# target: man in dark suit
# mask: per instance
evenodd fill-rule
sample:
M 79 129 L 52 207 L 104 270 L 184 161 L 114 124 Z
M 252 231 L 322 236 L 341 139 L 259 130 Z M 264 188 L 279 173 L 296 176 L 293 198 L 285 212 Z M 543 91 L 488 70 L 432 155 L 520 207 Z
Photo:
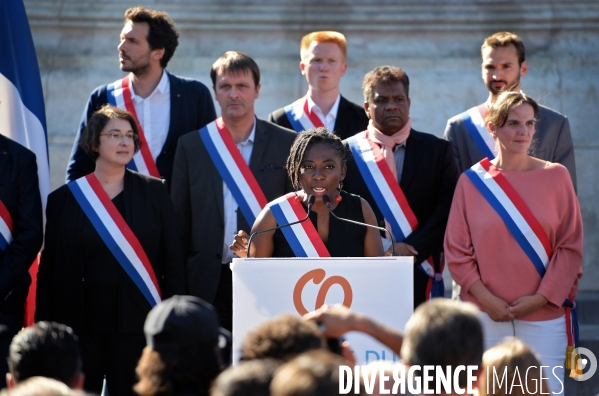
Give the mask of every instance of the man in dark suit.
M 186 257 L 188 293 L 211 303 L 218 312 L 221 325 L 231 331 L 232 325 L 232 275 L 229 265 L 234 256 L 229 246 L 238 230 L 249 232 L 257 213 L 245 211 L 245 200 L 262 195 L 261 205 L 293 190 L 284 166 L 296 134 L 291 131 L 256 118 L 254 114 L 254 101 L 259 97 L 260 83 L 260 71 L 253 59 L 241 52 L 228 51 L 212 65 L 211 77 L 216 98 L 221 108 L 221 117 L 201 130 L 188 133 L 180 139 L 175 156 L 171 194 L 181 226 L 184 250 Z M 238 160 L 227 162 L 235 164 L 238 174 L 247 176 L 228 178 L 222 167 L 227 155 Z M 209 131 L 213 131 L 228 145 L 215 148 Z M 255 179 L 259 191 L 243 189 L 241 184 L 252 185 L 251 179 Z
M 515 34 L 508 32 L 498 32 L 485 39 L 481 48 L 482 62 L 482 74 L 483 80 L 489 92 L 489 96 L 486 102 L 464 113 L 455 116 L 448 120 L 444 136 L 452 144 L 459 171 L 463 172 L 479 161 L 486 157 L 495 157 L 497 152 L 494 146 L 494 141 L 487 129 L 484 120 L 489 106 L 503 90 L 520 90 L 520 78 L 527 74 L 528 68 L 525 58 L 525 49 L 522 40 Z M 553 162 L 559 162 L 567 168 L 571 176 L 573 184 L 576 190 L 576 175 L 574 151 L 568 119 L 561 114 L 545 106 L 539 106 L 539 114 L 534 139 L 529 153 L 538 158 Z M 472 114 L 474 118 L 470 117 L 468 113 Z
M 441 256 L 446 225 L 458 174 L 450 144 L 446 141 L 426 133 L 418 132 L 411 128 L 412 123 L 409 114 L 410 105 L 408 76 L 403 70 L 392 66 L 378 67 L 366 74 L 363 82 L 364 108 L 370 120 L 367 130 L 353 138 L 363 137 L 376 157 L 380 157 L 388 171 L 389 179 L 385 179 L 399 184 L 400 190 L 397 194 L 404 194 L 410 210 L 417 220 L 417 226 L 402 240 L 398 240 L 394 246 L 397 253 L 404 256 L 414 256 L 417 267 L 432 256 L 429 275 L 419 268 L 414 270 L 414 305 L 416 306 L 425 301 L 429 280 L 442 273 L 442 263 Z M 348 192 L 359 195 L 368 201 L 375 213 L 380 226 L 391 228 L 392 219 L 386 219 L 381 208 L 381 198 L 391 200 L 395 199 L 392 193 L 384 197 L 373 193 L 375 186 L 367 183 L 357 162 L 361 157 L 348 160 L 344 187 Z M 394 238 L 402 238 L 395 232 Z
M 130 72 L 124 79 L 111 84 L 100 86 L 92 92 L 82 117 L 67 170 L 66 181 L 72 181 L 93 172 L 95 164 L 79 145 L 80 136 L 92 114 L 105 104 L 109 103 L 125 109 L 134 114 L 142 131 L 144 148 L 134 159 L 129 167 L 140 172 L 165 179 L 170 182 L 175 151 L 178 138 L 188 132 L 202 127 L 213 120 L 216 116 L 212 99 L 208 88 L 200 82 L 171 74 L 165 69 L 177 46 L 179 34 L 170 18 L 163 12 L 133 6 L 125 12 L 125 25 L 120 35 L 119 54 L 121 71 Z M 143 155 L 143 150 L 148 150 L 147 155 Z M 138 164 L 142 157 L 144 164 Z
M 319 31 L 308 34 L 302 38 L 300 69 L 309 84 L 308 94 L 290 105 L 272 112 L 269 116 L 269 121 L 286 128 L 292 129 L 298 132 L 315 127 L 324 126 L 342 139 L 352 136 L 366 128 L 368 120 L 361 106 L 347 100 L 339 92 L 339 83 L 347 68 L 346 60 L 347 46 L 345 37 L 340 33 L 332 31 Z
M 23 146 L 0 134 L 0 326 L 5 324 L 7 332 L 0 340 L 0 373 L 5 374 L 8 370 L 6 359 L 11 339 L 24 326 L 24 307 L 31 280 L 28 270 L 42 246 L 43 231 L 42 206 L 38 182 L 36 158 L 35 154 Z

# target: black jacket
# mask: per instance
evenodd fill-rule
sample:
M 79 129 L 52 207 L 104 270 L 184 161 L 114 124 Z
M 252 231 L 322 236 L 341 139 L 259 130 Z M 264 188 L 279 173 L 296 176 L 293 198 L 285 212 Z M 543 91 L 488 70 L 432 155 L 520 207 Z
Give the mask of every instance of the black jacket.
M 342 139 L 346 139 L 358 133 L 363 131 L 367 128 L 369 120 L 363 107 L 349 101 L 342 96 L 341 96 L 335 123 L 334 133 Z M 272 122 L 285 128 L 294 130 L 283 108 L 280 109 L 276 110 L 269 115 L 268 121 Z
M 83 312 L 86 308 L 82 305 L 85 282 L 83 275 L 84 267 L 81 257 L 85 247 L 79 241 L 78 237 L 84 227 L 93 227 L 73 195 L 68 185 L 63 185 L 48 196 L 45 245 L 42 253 L 37 282 L 36 321 L 50 320 L 69 325 L 76 331 L 81 331 Z M 141 244 L 155 272 L 164 299 L 176 294 L 186 294 L 184 266 L 181 253 L 179 231 L 176 226 L 174 210 L 165 186 L 160 180 L 128 170 L 125 172 L 124 195 L 126 211 L 123 217 Z M 124 276 L 119 289 L 119 330 L 123 332 L 132 332 L 141 333 L 146 316 L 152 307 L 141 292 L 128 276 Z
M 438 270 L 440 267 L 439 254 L 443 249 L 443 240 L 454 191 L 459 175 L 450 143 L 433 135 L 416 131 L 412 129 L 406 143 L 406 149 L 400 186 L 408 202 L 418 221 L 418 227 L 403 242 L 413 246 L 418 253 L 415 262 L 419 264 L 432 255 Z M 353 194 L 359 195 L 367 201 L 373 209 L 377 218 L 378 225 L 384 227 L 384 218 L 361 175 L 353 158 L 347 162 L 347 171 L 344 183 L 344 189 Z M 429 279 L 417 269 L 414 273 L 415 283 L 414 288 L 416 305 L 424 301 L 426 283 Z
M 224 217 L 223 180 L 212 160 L 198 132 L 194 130 L 180 139 L 175 158 L 171 194 L 182 231 L 183 248 L 185 256 L 189 294 L 199 297 L 212 304 L 216 294 L 221 273 L 223 244 L 224 234 Z M 290 131 L 268 122 L 256 118 L 255 139 L 250 160 L 249 166 L 268 202 L 293 190 L 284 166 L 296 134 Z M 247 222 L 239 209 L 236 227 L 249 233 L 252 225 Z
M 43 231 L 42 206 L 38 182 L 36 155 L 27 148 L 0 134 L 0 199 L 6 208 L 13 222 L 12 241 L 4 251 L 0 250 L 0 313 L 9 313 L 22 309 L 31 279 L 28 270 L 42 246 Z

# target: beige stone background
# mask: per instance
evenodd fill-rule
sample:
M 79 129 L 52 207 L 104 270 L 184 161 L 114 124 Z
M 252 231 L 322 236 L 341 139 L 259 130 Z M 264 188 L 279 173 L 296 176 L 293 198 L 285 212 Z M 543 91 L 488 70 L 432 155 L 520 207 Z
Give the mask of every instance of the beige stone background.
M 64 182 L 65 169 L 80 118 L 90 92 L 96 87 L 122 77 L 118 64 L 116 47 L 125 9 L 138 4 L 168 12 L 181 32 L 180 45 L 168 67 L 171 72 L 200 80 L 210 87 L 209 70 L 214 60 L 227 50 L 241 50 L 257 60 L 262 72 L 262 91 L 256 106 L 257 116 L 264 118 L 273 110 L 288 104 L 306 92 L 307 86 L 299 71 L 299 41 L 303 34 L 315 30 L 339 30 L 348 38 L 348 71 L 341 84 L 341 92 L 352 101 L 361 102 L 361 81 L 364 74 L 376 66 L 390 64 L 402 67 L 410 77 L 414 129 L 442 136 L 447 119 L 486 99 L 487 93 L 480 75 L 480 46 L 484 38 L 497 31 L 508 30 L 520 34 L 526 46 L 529 74 L 521 81 L 524 90 L 542 103 L 569 116 L 577 164 L 579 199 L 585 228 L 584 269 L 579 300 L 583 344 L 599 353 L 599 170 L 599 2 L 595 0 L 528 0 L 524 1 L 458 0 L 379 0 L 294 0 L 290 1 L 250 0 L 209 1 L 205 0 L 136 1 L 122 0 L 25 0 L 41 70 L 46 106 L 53 190 Z M 569 379 L 566 395 L 589 395 L 599 393 L 599 378 L 580 384 Z

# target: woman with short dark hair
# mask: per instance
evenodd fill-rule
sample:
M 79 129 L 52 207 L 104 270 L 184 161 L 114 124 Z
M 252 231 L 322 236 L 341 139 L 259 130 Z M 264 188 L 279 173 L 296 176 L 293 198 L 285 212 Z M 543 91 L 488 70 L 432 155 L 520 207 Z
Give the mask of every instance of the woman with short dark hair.
M 48 196 L 45 246 L 42 253 L 38 276 L 36 321 L 47 320 L 66 324 L 72 327 L 79 336 L 84 364 L 85 389 L 100 394 L 105 375 L 110 395 L 133 395 L 132 387 L 135 381 L 135 367 L 144 347 L 143 324 L 147 313 L 160 300 L 175 294 L 186 294 L 184 266 L 173 206 L 163 181 L 125 168 L 141 145 L 135 120 L 128 112 L 106 104 L 93 115 L 81 138 L 81 143 L 87 154 L 96 162 L 94 172 L 57 189 Z

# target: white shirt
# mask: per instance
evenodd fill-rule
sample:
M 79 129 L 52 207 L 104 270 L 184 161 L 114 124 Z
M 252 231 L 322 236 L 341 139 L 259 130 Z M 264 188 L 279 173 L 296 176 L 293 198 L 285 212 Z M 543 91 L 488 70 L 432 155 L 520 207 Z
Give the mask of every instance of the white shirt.
M 340 100 L 340 94 L 339 94 L 331 109 L 327 115 L 325 116 L 319 106 L 313 101 L 309 95 L 307 95 L 308 105 L 308 110 L 313 113 L 317 115 L 326 127 L 330 132 L 334 132 L 334 129 L 338 111 Z
M 156 89 L 145 99 L 135 94 L 132 83 L 130 87 L 133 104 L 140 124 L 154 161 L 160 155 L 168 134 L 170 122 L 170 83 L 165 70 L 162 77 Z
M 224 215 L 224 236 L 223 245 L 222 264 L 227 264 L 231 262 L 234 257 L 239 257 L 228 248 L 231 243 L 234 235 L 238 232 L 237 223 L 237 212 L 239 209 L 238 205 L 232 193 L 224 181 L 223 182 L 223 193 Z M 245 141 L 236 144 L 245 162 L 249 165 L 250 160 L 253 148 L 253 143 L 255 139 L 256 120 L 254 122 L 251 133 Z

